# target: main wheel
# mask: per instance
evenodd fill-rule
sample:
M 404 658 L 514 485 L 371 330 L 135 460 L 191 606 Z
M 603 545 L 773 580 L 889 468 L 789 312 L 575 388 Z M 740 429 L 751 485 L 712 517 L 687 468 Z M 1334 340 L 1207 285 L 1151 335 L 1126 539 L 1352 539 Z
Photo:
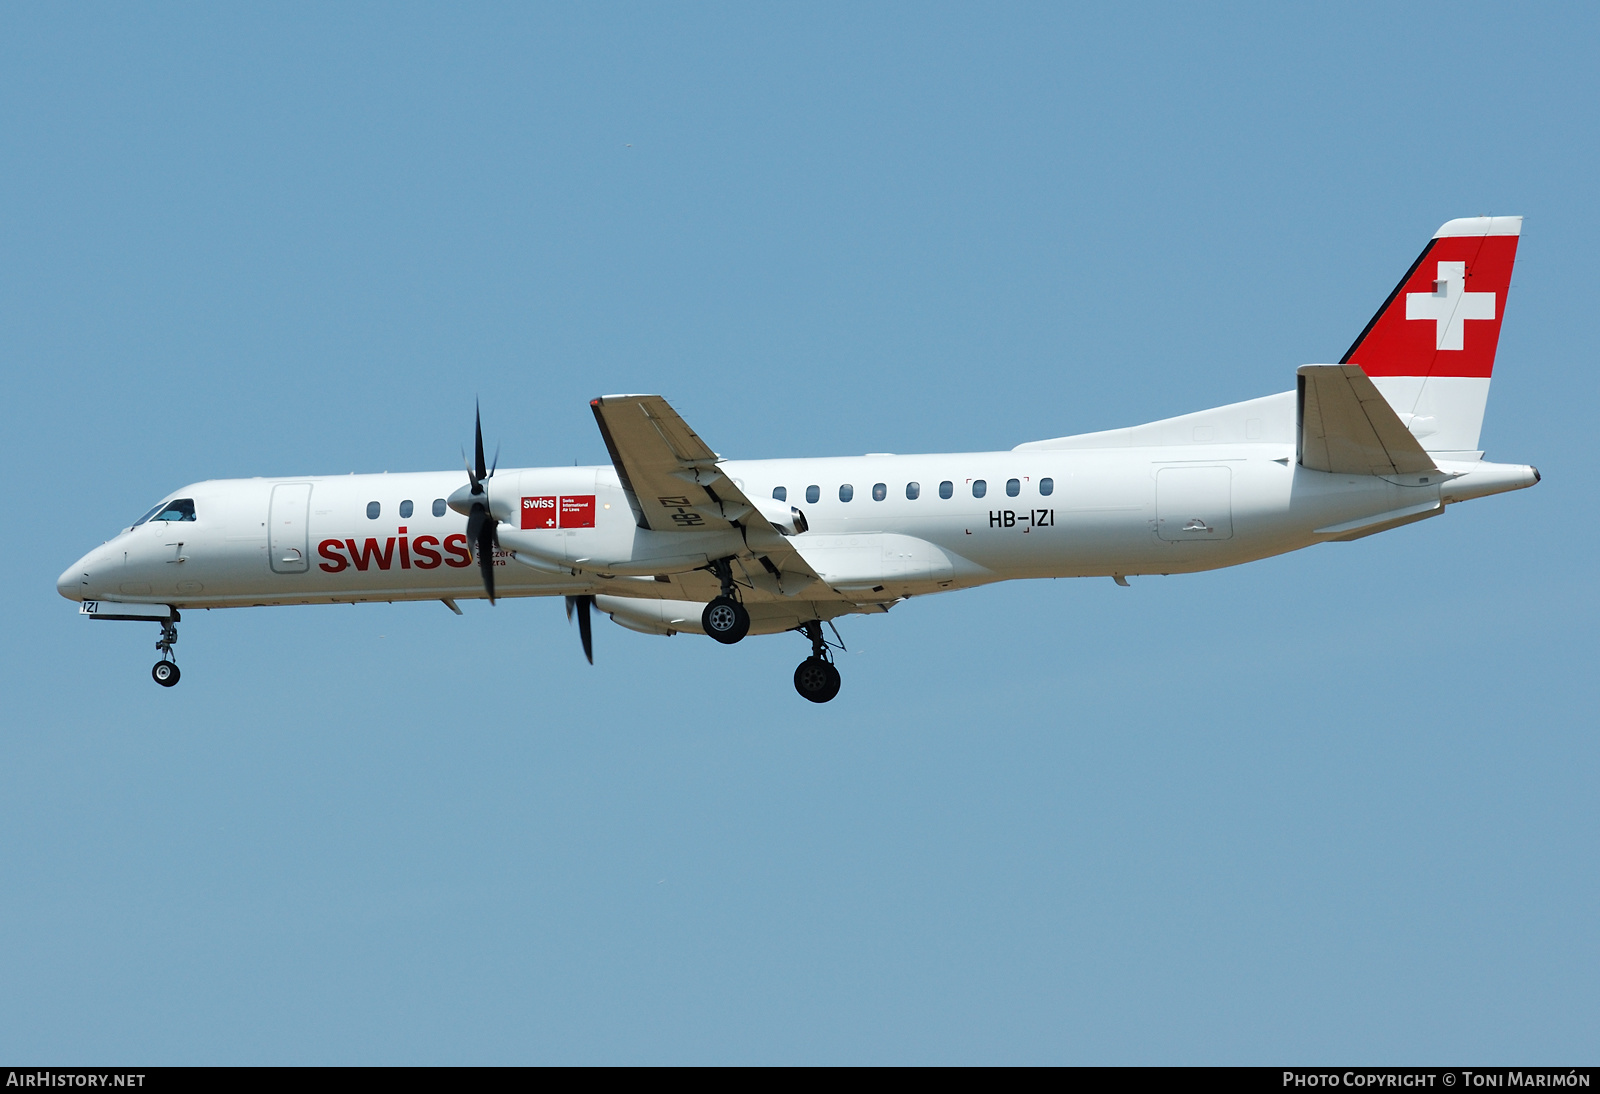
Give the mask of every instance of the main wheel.
M 798 666 L 794 675 L 794 684 L 797 691 L 804 698 L 815 703 L 826 703 L 838 694 L 842 682 L 840 674 L 833 664 L 819 657 L 810 657 Z
M 702 614 L 702 624 L 706 633 L 721 643 L 734 645 L 747 635 L 750 627 L 749 613 L 741 603 L 729 597 L 719 596 L 708 604 Z
M 180 671 L 176 663 L 164 660 L 156 663 L 152 669 L 152 677 L 159 684 L 165 687 L 172 687 L 178 683 L 181 675 Z

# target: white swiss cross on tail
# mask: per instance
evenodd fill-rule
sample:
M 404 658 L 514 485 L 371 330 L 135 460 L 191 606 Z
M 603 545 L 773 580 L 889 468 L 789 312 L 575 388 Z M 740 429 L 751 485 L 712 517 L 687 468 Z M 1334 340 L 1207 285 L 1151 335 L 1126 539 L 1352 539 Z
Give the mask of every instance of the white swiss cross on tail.
M 1436 324 L 1436 349 L 1461 351 L 1464 347 L 1464 324 L 1466 320 L 1494 320 L 1496 311 L 1495 292 L 1465 292 L 1466 262 L 1439 261 L 1433 293 L 1406 293 L 1406 320 L 1433 320 Z

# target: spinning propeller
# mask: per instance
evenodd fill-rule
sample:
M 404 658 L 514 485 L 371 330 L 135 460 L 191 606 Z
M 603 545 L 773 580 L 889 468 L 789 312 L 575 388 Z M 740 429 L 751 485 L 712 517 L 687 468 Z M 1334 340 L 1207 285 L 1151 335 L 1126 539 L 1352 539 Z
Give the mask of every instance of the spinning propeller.
M 494 550 L 498 543 L 497 529 L 500 522 L 491 510 L 487 482 L 493 477 L 498 461 L 498 449 L 493 462 L 486 461 L 481 426 L 481 407 L 475 407 L 475 445 L 473 461 L 466 465 L 470 485 L 464 498 L 459 490 L 449 498 L 449 505 L 458 512 L 465 511 L 468 518 L 467 537 L 491 604 L 495 603 Z M 594 596 L 585 594 L 566 597 L 566 612 L 569 624 L 576 608 L 582 648 L 589 663 L 593 663 L 592 619 L 591 612 Z
M 491 605 L 495 602 L 493 550 L 497 542 L 496 530 L 499 522 L 490 510 L 486 484 L 493 476 L 498 459 L 498 448 L 493 464 L 486 465 L 481 425 L 481 408 L 475 406 L 475 462 L 467 467 L 469 477 L 471 506 L 468 515 L 467 536 L 478 565 Z

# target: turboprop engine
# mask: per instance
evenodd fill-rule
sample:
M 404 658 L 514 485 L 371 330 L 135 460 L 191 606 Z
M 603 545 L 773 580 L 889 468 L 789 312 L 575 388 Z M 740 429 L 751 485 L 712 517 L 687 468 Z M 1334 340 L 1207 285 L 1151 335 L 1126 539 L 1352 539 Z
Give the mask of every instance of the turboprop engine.
M 707 566 L 712 560 L 742 554 L 765 537 L 798 535 L 808 530 L 806 519 L 800 510 L 770 498 L 751 503 L 772 532 L 756 524 L 742 532 L 736 529 L 662 532 L 638 527 L 630 521 L 603 521 L 574 535 L 554 535 L 547 529 L 518 529 L 505 519 L 496 526 L 496 542 L 519 562 L 551 572 L 582 572 L 610 576 L 640 576 L 684 572 Z
M 474 458 L 467 463 L 468 484 L 453 492 L 446 501 L 451 509 L 468 517 L 467 538 L 492 603 L 494 596 L 493 551 L 498 547 L 520 563 L 551 573 L 586 573 L 604 576 L 645 576 L 701 570 L 719 560 L 772 548 L 779 536 L 797 536 L 809 530 L 803 511 L 775 498 L 744 499 L 711 507 L 688 507 L 719 518 L 718 527 L 654 529 L 620 518 L 628 506 L 606 518 L 611 502 L 598 506 L 594 471 L 574 469 L 573 478 L 564 483 L 549 470 L 513 472 L 490 485 L 495 473 L 494 462 L 485 461 L 480 414 L 475 422 Z M 721 482 L 720 470 L 693 471 L 696 481 L 705 473 Z M 703 518 L 686 509 L 678 511 L 704 524 Z

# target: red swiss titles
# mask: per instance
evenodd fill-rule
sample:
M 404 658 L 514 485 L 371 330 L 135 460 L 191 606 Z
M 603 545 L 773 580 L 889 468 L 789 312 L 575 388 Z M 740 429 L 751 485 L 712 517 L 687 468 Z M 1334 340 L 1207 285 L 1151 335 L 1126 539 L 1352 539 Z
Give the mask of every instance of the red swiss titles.
M 409 539 L 402 528 L 400 537 L 388 537 L 382 542 L 370 536 L 360 545 L 355 539 L 325 539 L 318 544 L 318 553 L 325 561 L 319 564 L 321 571 L 336 574 L 351 567 L 364 572 L 371 568 L 386 571 L 398 565 L 400 569 L 432 569 L 443 565 L 455 568 L 469 567 L 472 561 L 465 534 L 458 533 L 446 536 L 442 543 L 436 536 L 424 535 Z

